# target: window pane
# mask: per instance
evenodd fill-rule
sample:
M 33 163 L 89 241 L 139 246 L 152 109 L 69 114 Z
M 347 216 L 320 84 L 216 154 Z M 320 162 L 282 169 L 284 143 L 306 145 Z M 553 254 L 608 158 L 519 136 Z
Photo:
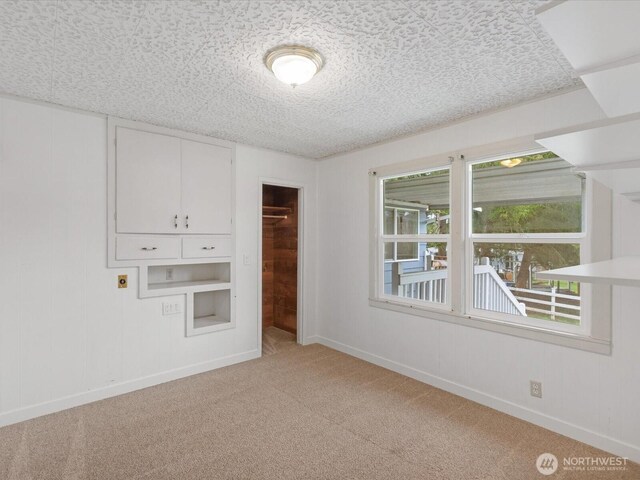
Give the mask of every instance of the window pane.
M 505 160 L 480 163 L 472 165 L 473 213 L 473 233 L 547 233 L 582 232 L 582 206 L 583 178 L 571 171 L 571 165 L 550 152 L 545 153 L 519 157 Z
M 576 282 L 539 280 L 536 276 L 537 272 L 580 264 L 580 247 L 576 244 L 564 244 L 538 243 L 534 244 L 474 243 L 473 304 L 474 308 L 576 325 L 580 324 L 580 284 Z
M 418 243 L 414 242 L 397 242 L 396 246 L 397 254 L 397 260 L 419 260 L 419 247 Z
M 419 211 L 415 210 L 397 209 L 397 234 L 405 234 L 414 235 L 419 233 L 418 226 L 419 228 Z
M 384 257 L 385 261 L 390 260 L 394 260 L 394 243 L 390 242 L 384 244 Z
M 398 253 L 404 248 L 417 252 L 417 259 L 412 261 L 392 262 L 385 263 L 384 279 L 385 283 L 384 288 L 384 294 L 429 302 L 446 303 L 447 273 L 447 243 L 398 242 Z M 393 242 L 386 242 L 385 250 L 389 244 L 393 246 Z
M 383 234 L 387 235 L 391 235 L 395 234 L 394 227 L 394 221 L 395 209 L 391 208 L 384 208 L 384 219 Z
M 387 226 L 387 210 L 396 208 L 398 217 L 397 224 L 398 229 L 397 234 L 444 234 L 449 233 L 449 193 L 450 189 L 449 168 L 435 171 L 418 173 L 384 180 L 385 234 L 393 234 L 392 227 Z

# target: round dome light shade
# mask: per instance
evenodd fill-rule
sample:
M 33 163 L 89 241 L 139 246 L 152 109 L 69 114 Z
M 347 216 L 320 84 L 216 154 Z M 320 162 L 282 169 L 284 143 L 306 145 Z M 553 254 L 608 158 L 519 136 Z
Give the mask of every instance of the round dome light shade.
M 278 58 L 274 61 L 271 68 L 277 79 L 287 84 L 294 86 L 300 85 L 309 81 L 317 72 L 317 68 L 314 62 L 305 57 L 296 55 L 286 55 Z
M 283 46 L 275 49 L 268 53 L 265 59 L 265 64 L 274 74 L 276 78 L 285 83 L 294 87 L 308 82 L 322 67 L 323 62 L 321 57 L 316 51 L 306 47 L 296 46 Z

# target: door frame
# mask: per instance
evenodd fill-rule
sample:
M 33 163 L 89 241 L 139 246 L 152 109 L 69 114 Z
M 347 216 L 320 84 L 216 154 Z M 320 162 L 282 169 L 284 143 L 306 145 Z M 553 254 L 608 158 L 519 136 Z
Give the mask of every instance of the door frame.
M 305 200 L 306 185 L 299 183 L 286 180 L 263 177 L 259 177 L 259 184 L 258 207 L 258 259 L 257 261 L 258 271 L 258 351 L 260 356 L 262 356 L 262 300 L 263 295 L 262 284 L 262 267 L 263 247 L 262 243 L 263 235 L 262 209 L 263 203 L 263 189 L 264 185 L 292 188 L 298 190 L 298 245 L 297 268 L 297 308 L 296 315 L 297 319 L 296 332 L 296 343 L 303 344 L 305 326 L 304 321 L 304 246 L 305 230 L 304 226 Z

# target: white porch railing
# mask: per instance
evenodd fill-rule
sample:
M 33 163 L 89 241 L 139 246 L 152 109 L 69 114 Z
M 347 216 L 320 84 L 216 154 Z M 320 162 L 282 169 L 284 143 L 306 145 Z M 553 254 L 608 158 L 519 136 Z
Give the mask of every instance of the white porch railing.
M 493 267 L 489 265 L 476 265 L 474 268 L 474 278 L 473 285 L 474 291 L 473 300 L 474 308 L 522 316 L 526 316 L 526 308 L 524 304 L 520 303 L 497 273 Z
M 404 273 L 402 263 L 397 262 L 392 265 L 392 294 L 397 296 L 440 303 L 446 302 L 446 287 L 447 269 L 435 270 L 428 270 Z
M 440 303 L 445 303 L 447 292 L 447 269 L 404 272 L 402 263 L 397 262 L 392 265 L 392 294 L 396 296 Z M 474 308 L 489 310 L 517 315 L 526 316 L 525 304 L 520 303 L 504 282 L 490 265 L 476 265 L 474 269 Z

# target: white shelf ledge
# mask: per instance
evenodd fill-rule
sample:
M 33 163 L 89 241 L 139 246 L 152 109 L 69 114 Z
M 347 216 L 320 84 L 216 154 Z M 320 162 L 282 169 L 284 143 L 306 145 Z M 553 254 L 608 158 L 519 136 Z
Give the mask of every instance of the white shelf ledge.
M 640 77 L 640 37 L 637 33 L 637 26 L 640 15 L 640 1 L 567 1 L 563 2 L 552 2 L 538 9 L 537 18 L 541 24 L 576 71 L 609 118 L 640 111 L 640 94 L 637 87 Z
M 226 281 L 208 280 L 190 281 L 166 282 L 156 283 L 149 284 L 147 288 L 141 283 L 139 294 L 140 298 L 145 298 L 172 295 L 178 295 L 188 293 L 193 293 L 209 291 L 226 290 L 231 289 L 231 283 Z
M 547 148 L 573 165 L 578 167 L 611 164 L 640 160 L 640 137 L 638 133 L 640 129 L 640 114 L 634 114 L 612 119 L 606 119 L 588 123 L 573 127 L 546 132 L 535 136 L 535 141 Z
M 166 282 L 151 284 L 149 284 L 148 290 L 169 289 L 174 289 L 178 288 L 183 289 L 191 289 L 194 287 L 206 287 L 206 291 L 210 290 L 230 288 L 230 283 L 225 281 L 209 280 L 203 280 L 201 281 L 188 281 Z
M 637 26 L 640 13 L 640 2 L 628 1 L 611 2 L 607 1 L 568 1 L 564 2 L 551 2 L 539 8 L 536 12 L 537 19 L 575 69 L 579 71 L 588 70 L 635 55 L 640 51 L 640 38 L 637 34 Z
M 212 327 L 212 326 L 228 324 L 229 321 L 215 315 L 210 315 L 208 316 L 194 318 L 194 328 L 196 329 Z
M 591 177 L 609 187 L 616 193 L 626 196 L 635 202 L 640 196 L 640 134 L 640 114 L 635 114 L 617 118 L 601 120 L 571 128 L 552 131 L 534 137 L 536 141 L 576 167 L 576 170 L 586 172 Z
M 633 256 L 631 257 L 621 257 L 610 260 L 540 272 L 536 274 L 537 278 L 549 280 L 561 280 L 578 281 L 588 283 L 600 283 L 614 285 L 629 286 L 640 287 L 640 256 Z

